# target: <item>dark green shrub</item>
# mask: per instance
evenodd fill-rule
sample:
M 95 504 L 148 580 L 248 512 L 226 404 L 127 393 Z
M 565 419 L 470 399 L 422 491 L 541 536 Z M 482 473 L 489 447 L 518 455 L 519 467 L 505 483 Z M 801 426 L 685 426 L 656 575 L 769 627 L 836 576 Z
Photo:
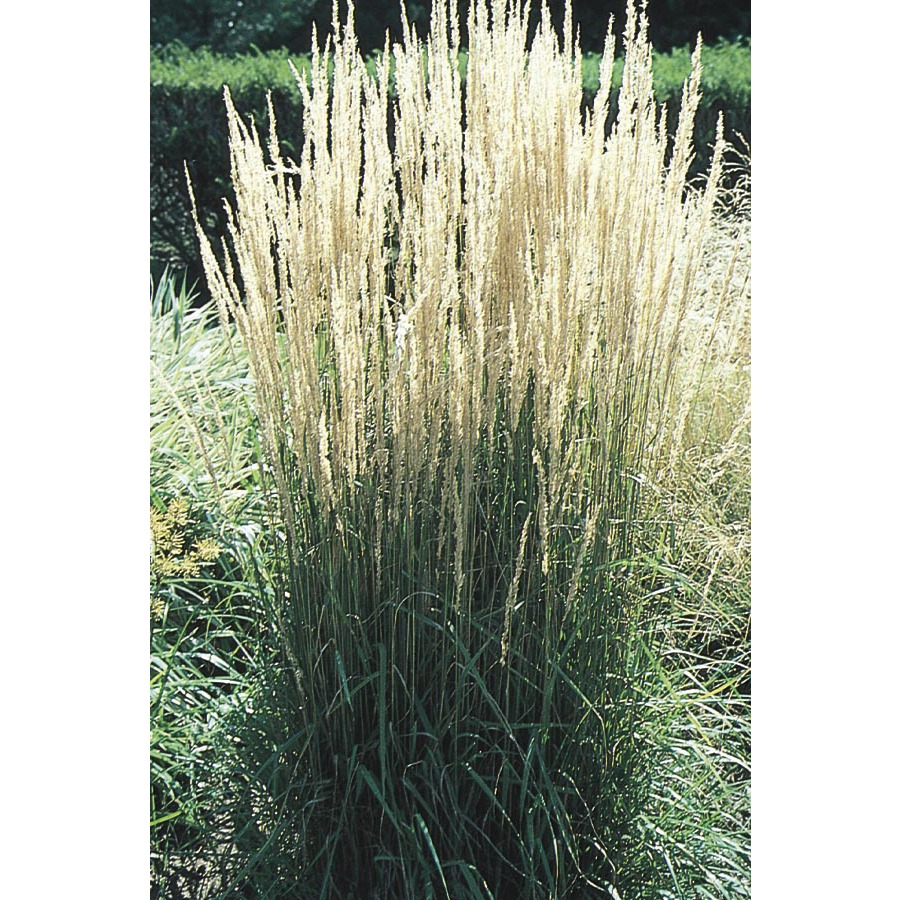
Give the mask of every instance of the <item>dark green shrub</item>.
M 244 52 L 254 45 L 263 49 L 308 44 L 313 21 L 328 21 L 331 15 L 331 0 L 193 0 L 189 4 L 178 0 L 152 0 L 150 21 L 151 45 L 157 48 L 178 41 L 192 47 L 206 46 L 219 52 L 232 53 Z
M 193 184 L 202 220 L 216 235 L 225 232 L 221 197 L 230 195 L 228 141 L 221 90 L 227 82 L 240 108 L 261 123 L 265 121 L 266 91 L 271 88 L 276 115 L 285 122 L 300 122 L 300 98 L 289 69 L 286 52 L 256 53 L 230 59 L 206 50 L 192 51 L 183 45 L 173 45 L 151 54 L 151 182 L 150 186 L 151 256 L 187 270 L 192 281 L 200 277 L 184 169 L 186 164 L 193 177 Z M 298 67 L 306 62 L 296 59 Z
M 332 0 L 193 0 L 189 4 L 176 0 L 153 0 L 151 7 L 151 45 L 158 48 L 177 41 L 194 48 L 205 46 L 217 52 L 242 53 L 256 46 L 262 50 L 286 48 L 293 52 L 309 51 L 312 25 L 316 24 L 320 38 L 329 32 L 332 14 Z M 650 7 L 650 39 L 656 47 L 664 50 L 694 41 L 699 31 L 707 41 L 750 36 L 750 0 L 734 0 L 726 4 L 717 0 L 652 0 Z M 361 48 L 365 54 L 383 46 L 385 30 L 389 29 L 393 40 L 401 35 L 401 0 L 367 0 L 356 4 L 356 30 Z M 587 51 L 601 51 L 610 15 L 620 24 L 624 21 L 625 0 L 572 0 L 573 21 L 580 33 L 582 47 Z M 431 0 L 405 0 L 406 14 L 422 38 L 427 30 L 432 5 Z M 563 22 L 565 0 L 547 0 L 554 22 Z M 463 46 L 467 44 L 466 25 L 467 0 L 458 0 L 461 22 Z M 532 31 L 538 19 L 541 3 L 533 0 L 531 14 Z M 341 20 L 346 17 L 347 1 L 340 0 Z

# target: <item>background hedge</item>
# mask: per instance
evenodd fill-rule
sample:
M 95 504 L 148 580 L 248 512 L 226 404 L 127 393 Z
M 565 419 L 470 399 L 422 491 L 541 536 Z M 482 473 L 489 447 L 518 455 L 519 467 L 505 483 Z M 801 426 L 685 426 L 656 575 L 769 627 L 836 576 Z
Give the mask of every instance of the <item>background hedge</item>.
M 230 53 L 245 52 L 254 45 L 262 50 L 285 48 L 294 53 L 309 52 L 312 24 L 316 24 L 321 41 L 331 28 L 332 0 L 190 0 L 151 0 L 151 44 L 157 48 L 179 41 L 194 49 L 205 46 L 217 52 Z M 649 0 L 650 40 L 660 50 L 693 43 L 699 30 L 710 44 L 720 38 L 731 40 L 750 36 L 750 0 Z M 356 30 L 362 52 L 367 53 L 383 47 L 385 30 L 389 29 L 394 40 L 400 33 L 400 0 L 356 0 Z M 573 20 L 580 30 L 582 48 L 586 51 L 601 51 L 609 16 L 613 13 L 619 26 L 624 22 L 625 0 L 572 0 Z M 405 0 L 409 19 L 422 38 L 427 30 L 431 9 L 431 0 Z M 565 0 L 547 0 L 554 22 L 562 23 Z M 464 30 L 468 0 L 458 0 L 457 5 Z M 532 24 L 536 23 L 541 5 L 540 0 L 532 0 Z M 347 0 L 339 0 L 342 20 L 346 13 Z M 463 32 L 463 46 L 468 43 Z
M 211 236 L 225 233 L 221 197 L 231 197 L 227 132 L 222 86 L 228 84 L 237 108 L 245 118 L 253 117 L 262 131 L 267 129 L 266 92 L 271 89 L 281 145 L 286 155 L 298 159 L 301 145 L 302 102 L 288 64 L 290 58 L 301 72 L 309 68 L 309 57 L 280 50 L 228 56 L 205 49 L 193 50 L 179 43 L 151 51 L 151 267 L 158 273 L 165 263 L 187 271 L 189 279 L 202 281 L 184 174 L 184 162 L 188 165 L 203 222 Z M 750 141 L 750 40 L 703 47 L 703 98 L 696 121 L 697 171 L 706 164 L 719 110 L 725 111 L 726 136 L 732 139 L 737 132 Z M 686 46 L 654 55 L 654 83 L 657 100 L 668 104 L 670 133 L 674 134 L 683 83 L 690 69 L 690 49 Z M 584 104 L 591 104 L 598 85 L 599 54 L 585 53 L 583 65 Z M 613 103 L 621 72 L 620 60 L 614 74 Z M 460 54 L 460 69 L 465 76 L 466 52 Z

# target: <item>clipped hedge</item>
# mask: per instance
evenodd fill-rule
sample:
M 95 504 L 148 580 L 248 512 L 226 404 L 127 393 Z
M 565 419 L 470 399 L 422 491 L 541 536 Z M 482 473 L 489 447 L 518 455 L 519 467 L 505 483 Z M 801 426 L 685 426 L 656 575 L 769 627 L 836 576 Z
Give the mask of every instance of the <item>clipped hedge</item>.
M 231 195 L 227 130 L 222 87 L 228 84 L 237 108 L 246 118 L 253 117 L 261 131 L 269 129 L 265 93 L 271 90 L 281 145 L 285 155 L 298 159 L 301 146 L 302 101 L 288 63 L 289 58 L 301 73 L 309 69 L 309 58 L 282 50 L 228 57 L 205 50 L 192 51 L 178 44 L 151 53 L 151 259 L 186 270 L 190 277 L 202 281 L 184 173 L 187 162 L 201 216 L 209 235 L 224 234 L 225 224 L 221 197 Z M 737 132 L 750 142 L 750 43 L 721 43 L 703 49 L 702 102 L 696 118 L 697 171 L 706 163 L 719 111 L 724 111 L 726 136 L 732 139 Z M 668 105 L 670 130 L 673 134 L 684 80 L 690 69 L 690 49 L 685 47 L 654 55 L 654 84 L 657 101 Z M 585 54 L 583 61 L 584 105 L 592 103 L 598 84 L 599 54 Z M 621 59 L 614 70 L 613 107 L 622 69 Z M 466 51 L 460 53 L 460 70 L 465 82 Z M 369 59 L 369 69 L 374 72 L 375 60 Z

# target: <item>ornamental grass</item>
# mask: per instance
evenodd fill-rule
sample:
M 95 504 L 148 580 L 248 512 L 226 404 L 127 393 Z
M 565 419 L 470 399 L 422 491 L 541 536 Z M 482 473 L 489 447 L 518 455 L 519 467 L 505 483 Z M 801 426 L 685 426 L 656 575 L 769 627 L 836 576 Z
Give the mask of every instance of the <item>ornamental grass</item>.
M 715 438 L 718 453 L 745 420 L 716 386 L 741 379 L 748 347 L 746 236 L 726 218 L 720 184 L 727 148 L 720 125 L 709 171 L 700 184 L 687 184 L 700 79 L 699 41 L 681 103 L 674 146 L 666 137 L 667 109 L 654 103 L 647 17 L 629 2 L 622 37 L 624 72 L 615 121 L 608 119 L 615 41 L 611 22 L 593 108 L 582 114 L 581 53 L 568 5 L 560 39 L 545 12 L 531 42 L 527 33 L 528 8 L 500 0 L 470 5 L 467 89 L 459 84 L 459 23 L 446 2 L 436 2 L 424 43 L 409 26 L 370 76 L 357 48 L 352 5 L 304 76 L 296 73 L 304 111 L 298 160 L 283 155 L 271 106 L 267 139 L 225 97 L 236 204 L 226 209 L 230 239 L 214 249 L 197 223 L 206 276 L 221 319 L 249 361 L 277 562 L 259 624 L 279 648 L 275 695 L 281 731 L 267 789 L 274 819 L 258 826 L 260 854 L 280 847 L 276 897 L 643 897 L 652 863 L 646 817 L 652 797 L 654 755 L 648 749 L 660 680 L 660 649 L 679 582 L 670 563 L 676 528 L 668 505 L 686 461 Z

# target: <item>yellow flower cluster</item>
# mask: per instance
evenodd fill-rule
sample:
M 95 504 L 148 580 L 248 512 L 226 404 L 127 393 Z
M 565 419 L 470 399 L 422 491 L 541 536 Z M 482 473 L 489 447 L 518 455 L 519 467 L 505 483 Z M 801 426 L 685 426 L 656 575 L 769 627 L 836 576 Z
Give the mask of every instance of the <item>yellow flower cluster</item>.
M 193 542 L 187 534 L 189 522 L 189 505 L 183 498 L 177 497 L 170 500 L 164 512 L 151 505 L 150 516 L 152 547 L 151 564 L 151 576 L 156 586 L 166 579 L 191 578 L 198 577 L 202 567 L 216 561 L 223 551 L 214 539 L 206 538 Z M 151 614 L 159 619 L 164 611 L 163 602 L 158 597 L 151 600 Z

